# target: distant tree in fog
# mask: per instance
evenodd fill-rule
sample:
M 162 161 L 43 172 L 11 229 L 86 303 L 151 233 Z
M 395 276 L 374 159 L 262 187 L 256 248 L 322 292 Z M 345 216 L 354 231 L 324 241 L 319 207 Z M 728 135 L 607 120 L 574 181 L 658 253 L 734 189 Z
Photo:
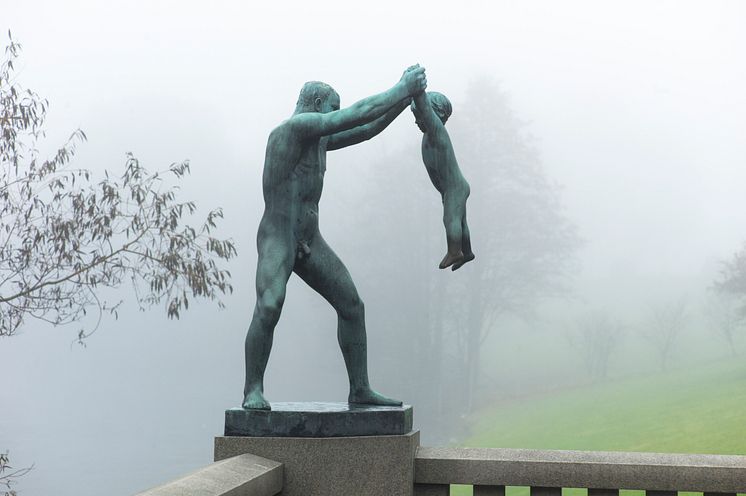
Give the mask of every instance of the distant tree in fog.
M 51 159 L 40 157 L 36 146 L 44 135 L 44 123 L 49 103 L 33 91 L 21 88 L 15 79 L 14 64 L 22 47 L 11 38 L 0 68 L 0 336 L 10 336 L 30 317 L 57 325 L 81 321 L 91 308 L 116 315 L 117 304 L 108 303 L 100 297 L 99 288 L 112 288 L 129 283 L 133 285 L 141 308 L 165 302 L 167 315 L 177 319 L 192 297 L 219 300 L 220 295 L 232 290 L 228 272 L 218 266 L 218 261 L 230 259 L 236 253 L 232 241 L 214 238 L 211 234 L 222 211 L 214 209 L 200 226 L 192 227 L 183 222 L 183 217 L 196 211 L 194 202 L 177 200 L 177 187 L 168 186 L 164 179 L 182 177 L 190 170 L 187 162 L 172 164 L 165 172 L 147 172 L 133 155 L 128 155 L 121 177 L 113 178 L 107 172 L 103 178 L 93 179 L 89 171 L 70 167 L 76 146 L 87 138 L 81 130 L 76 130 Z M 90 329 L 79 331 L 78 339 L 82 340 L 90 333 Z
M 746 242 L 740 250 L 735 253 L 728 259 L 723 261 L 721 270 L 719 275 L 714 282 L 714 289 L 719 293 L 729 295 L 740 301 L 740 315 L 746 319 Z
M 710 325 L 710 329 L 727 347 L 731 355 L 735 356 L 737 353 L 736 342 L 738 334 L 742 332 L 744 328 L 744 318 L 738 298 L 728 293 L 719 292 L 715 292 L 707 299 L 704 311 Z
M 482 347 L 489 334 L 496 329 L 499 317 L 508 314 L 530 315 L 540 298 L 561 294 L 574 265 L 574 255 L 580 243 L 574 226 L 563 213 L 560 188 L 546 176 L 539 153 L 523 122 L 518 119 L 510 107 L 507 95 L 492 81 L 482 80 L 473 83 L 460 103 L 453 95 L 448 95 L 454 102 L 453 115 L 446 125 L 461 169 L 472 188 L 466 208 L 476 260 L 455 272 L 440 272 L 437 266 L 446 246 L 442 223 L 427 222 L 443 215 L 438 195 L 429 182 L 422 161 L 419 142 L 413 139 L 411 149 L 398 150 L 378 160 L 374 169 L 382 172 L 370 184 L 364 204 L 369 206 L 359 218 L 367 239 L 356 242 L 361 256 L 371 261 L 369 278 L 379 278 L 384 286 L 397 290 L 386 295 L 386 328 L 392 331 L 392 370 L 415 381 L 429 380 L 439 396 L 437 405 L 427 405 L 435 411 L 470 411 L 483 379 L 481 361 L 490 355 Z M 411 367 L 411 373 L 402 373 L 402 367 Z M 412 132 L 422 136 L 412 122 Z M 431 88 L 438 90 L 434 77 Z
M 608 314 L 601 311 L 596 311 L 584 315 L 577 319 L 575 327 L 568 336 L 572 347 L 578 350 L 582 356 L 584 367 L 589 377 L 593 380 L 601 380 L 607 378 L 610 358 L 619 347 L 623 334 L 623 325 Z
M 657 355 L 659 366 L 664 372 L 667 368 L 671 357 L 679 341 L 686 324 L 687 314 L 685 301 L 683 298 L 676 301 L 657 305 L 652 307 L 649 314 L 648 322 L 643 326 L 642 335 L 653 347 Z
M 463 281 L 463 314 L 457 328 L 463 365 L 466 370 L 466 402 L 470 405 L 479 386 L 483 344 L 501 316 L 508 314 L 530 315 L 540 298 L 562 294 L 566 289 L 566 281 L 574 266 L 574 256 L 580 244 L 575 225 L 563 213 L 560 187 L 545 174 L 539 151 L 526 128 L 526 123 L 518 118 L 510 106 L 508 97 L 493 80 L 482 79 L 471 82 L 464 100 L 454 113 L 449 124 L 459 162 L 472 187 L 468 210 L 474 249 L 478 259 Z

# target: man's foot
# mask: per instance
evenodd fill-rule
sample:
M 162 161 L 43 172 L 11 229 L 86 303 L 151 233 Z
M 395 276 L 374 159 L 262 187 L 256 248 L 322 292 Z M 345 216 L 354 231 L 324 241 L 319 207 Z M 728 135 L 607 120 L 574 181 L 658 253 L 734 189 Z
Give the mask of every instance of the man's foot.
M 456 263 L 460 263 L 464 257 L 463 252 L 459 251 L 455 253 L 448 252 L 440 263 L 439 266 L 440 269 L 444 269 Z
M 349 394 L 348 401 L 351 404 L 369 405 L 388 406 L 402 406 L 402 401 L 397 400 L 386 397 L 369 388 L 359 392 Z
M 462 260 L 454 264 L 451 268 L 452 272 L 453 271 L 457 270 L 466 263 L 475 259 L 475 255 L 472 253 L 467 253 L 469 254 L 465 254 Z
M 246 409 L 272 410 L 271 409 L 269 402 L 265 399 L 261 391 L 257 389 L 249 392 L 246 396 L 243 403 L 242 407 Z

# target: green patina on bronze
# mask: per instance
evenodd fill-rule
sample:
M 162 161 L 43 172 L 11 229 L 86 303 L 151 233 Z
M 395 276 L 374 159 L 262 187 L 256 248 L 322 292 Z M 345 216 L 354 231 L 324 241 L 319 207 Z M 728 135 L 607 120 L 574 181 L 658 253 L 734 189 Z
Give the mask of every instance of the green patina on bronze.
M 338 340 L 346 365 L 350 387 L 348 402 L 355 404 L 399 406 L 401 402 L 381 395 L 371 389 L 368 377 L 364 307 L 346 267 L 323 239 L 318 226 L 318 208 L 326 165 L 326 152 L 362 142 L 380 133 L 409 105 L 411 97 L 423 93 L 426 87 L 424 67 L 412 66 L 406 70 L 399 82 L 387 91 L 364 99 L 345 109 L 340 109 L 340 96 L 328 85 L 318 82 L 306 83 L 302 89 L 294 114 L 270 133 L 266 150 L 263 178 L 265 209 L 257 234 L 258 262 L 256 278 L 257 300 L 245 343 L 246 375 L 243 409 L 271 409 L 264 396 L 263 379 L 272 344 L 273 332 L 280 315 L 289 277 L 294 272 L 332 305 L 338 316 Z
M 423 161 L 432 182 L 436 189 L 441 193 L 444 210 L 443 220 L 446 232 L 447 252 L 439 266 L 440 270 L 450 266 L 453 270 L 457 270 L 466 263 L 474 259 L 466 217 L 466 201 L 470 193 L 470 187 L 460 171 L 448 132 L 445 128 L 445 124 L 452 112 L 451 102 L 442 94 L 435 92 L 422 92 L 414 96 L 411 106 L 418 126 L 423 133 L 422 148 Z
M 412 431 L 413 423 L 413 411 L 410 405 L 399 406 L 351 405 L 347 403 L 304 403 L 272 403 L 272 410 L 233 408 L 225 411 L 225 436 L 278 437 L 337 437 L 383 435 L 403 435 Z

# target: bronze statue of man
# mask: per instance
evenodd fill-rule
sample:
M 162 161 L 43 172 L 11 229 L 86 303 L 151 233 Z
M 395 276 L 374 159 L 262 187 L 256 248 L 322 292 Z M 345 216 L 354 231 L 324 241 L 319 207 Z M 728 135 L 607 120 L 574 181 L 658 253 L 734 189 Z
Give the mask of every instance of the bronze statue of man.
M 410 98 L 427 88 L 424 68 L 413 66 L 406 70 L 399 82 L 387 91 L 364 99 L 345 109 L 340 109 L 340 97 L 330 86 L 320 82 L 307 82 L 301 90 L 295 112 L 271 132 L 267 144 L 263 176 L 265 210 L 257 234 L 258 261 L 256 277 L 257 300 L 245 343 L 246 373 L 243 407 L 247 409 L 270 409 L 269 404 L 263 394 L 263 379 L 271 348 L 274 330 L 280 315 L 290 274 L 294 272 L 332 305 L 338 316 L 337 337 L 346 365 L 350 386 L 348 401 L 352 403 L 396 406 L 402 403 L 374 392 L 369 385 L 364 307 L 346 267 L 325 241 L 319 231 L 318 210 L 326 167 L 326 152 L 359 143 L 378 134 L 409 105 Z

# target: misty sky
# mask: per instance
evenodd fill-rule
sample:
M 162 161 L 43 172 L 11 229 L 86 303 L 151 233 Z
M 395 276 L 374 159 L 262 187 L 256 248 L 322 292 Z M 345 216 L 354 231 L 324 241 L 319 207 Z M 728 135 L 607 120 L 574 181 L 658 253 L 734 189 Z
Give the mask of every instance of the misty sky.
M 152 441 L 153 457 L 176 440 L 147 420 L 155 408 L 160 419 L 194 429 L 169 408 L 174 393 L 188 398 L 189 407 L 214 417 L 214 424 L 202 423 L 189 439 L 203 443 L 189 448 L 209 462 L 211 437 L 220 429 L 222 410 L 241 387 L 243 335 L 253 306 L 254 242 L 261 211 L 261 169 L 268 132 L 292 113 L 300 86 L 307 80 L 325 80 L 340 93 L 343 106 L 393 86 L 407 66 L 418 62 L 426 67 L 430 88 L 448 94 L 459 113 L 469 81 L 486 75 L 500 82 L 515 112 L 535 138 L 548 176 L 562 187 L 566 215 L 575 222 L 585 243 L 579 255 L 578 285 L 612 277 L 629 287 L 650 276 L 711 279 L 719 261 L 746 241 L 746 56 L 746 3 L 735 1 L 644 1 L 408 2 L 384 0 L 362 6 L 357 2 L 285 2 L 69 1 L 0 0 L 0 32 L 10 30 L 23 47 L 17 81 L 49 99 L 51 106 L 43 149 L 52 150 L 80 126 L 90 140 L 80 147 L 74 163 L 97 171 L 122 169 L 126 151 L 133 151 L 149 169 L 161 169 L 172 162 L 190 158 L 193 173 L 182 184 L 183 194 L 205 208 L 221 205 L 226 212 L 220 233 L 236 239 L 240 257 L 231 265 L 237 291 L 223 314 L 201 308 L 179 324 L 138 312 L 106 327 L 87 351 L 68 351 L 74 333 L 31 326 L 20 336 L 0 343 L 0 360 L 20 378 L 1 401 L 10 404 L 11 420 L 0 420 L 0 451 L 9 437 L 14 451 L 38 467 L 30 488 L 51 488 L 82 459 L 93 463 L 109 435 L 115 440 L 139 433 Z M 407 112 L 381 136 L 355 150 L 330 154 L 325 197 L 353 197 L 360 190 L 357 163 L 420 138 Z M 193 386 L 202 380 L 226 383 L 202 397 Z M 336 220 L 322 205 L 322 229 Z M 227 358 L 203 360 L 204 349 Z M 139 357 L 137 368 L 115 359 Z M 122 407 L 138 428 L 118 418 Z M 163 476 L 149 473 L 136 488 Z M 133 457 L 121 455 L 120 465 L 134 465 Z M 61 447 L 54 436 L 70 430 Z M 349 253 L 344 259 L 352 269 L 357 261 Z M 72 452 L 73 462 L 54 465 Z M 195 464 L 174 462 L 174 471 Z M 71 447 L 77 437 L 90 443 Z M 460 164 L 468 179 L 469 163 Z M 102 485 L 112 474 L 101 472 Z
M 458 100 L 469 80 L 480 75 L 494 76 L 509 93 L 518 116 L 530 122 L 530 131 L 537 137 L 550 175 L 566 188 L 566 206 L 586 240 L 585 270 L 605 272 L 609 263 L 627 265 L 626 270 L 697 271 L 704 258 L 724 256 L 739 243 L 746 226 L 745 209 L 738 208 L 746 154 L 743 119 L 746 114 L 746 62 L 744 58 L 746 6 L 738 2 L 463 2 L 456 9 L 451 2 L 379 2 L 364 11 L 355 3 L 269 2 L 263 3 L 217 2 L 207 5 L 178 2 L 8 2 L 1 17 L 24 46 L 22 81 L 48 97 L 52 105 L 50 138 L 58 138 L 79 125 L 92 139 L 80 156 L 91 166 L 116 164 L 128 149 L 157 165 L 188 157 L 194 162 L 196 183 L 206 176 L 216 183 L 229 177 L 235 190 L 255 183 L 267 131 L 291 112 L 300 85 L 309 78 L 329 82 L 341 93 L 343 105 L 391 86 L 405 66 L 417 62 L 427 66 L 430 85 Z M 233 200 L 241 192 L 225 191 Z M 209 200 L 210 190 L 199 190 Z

